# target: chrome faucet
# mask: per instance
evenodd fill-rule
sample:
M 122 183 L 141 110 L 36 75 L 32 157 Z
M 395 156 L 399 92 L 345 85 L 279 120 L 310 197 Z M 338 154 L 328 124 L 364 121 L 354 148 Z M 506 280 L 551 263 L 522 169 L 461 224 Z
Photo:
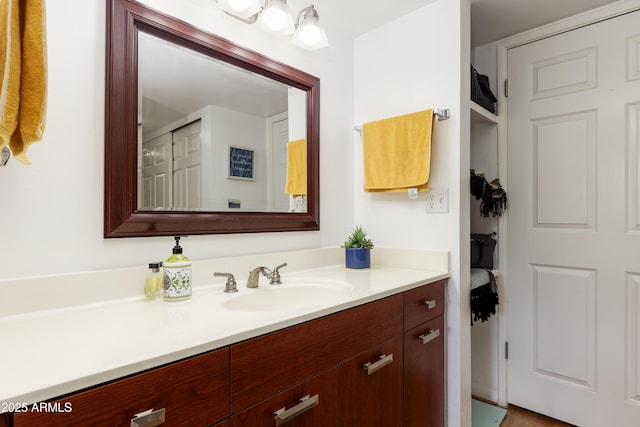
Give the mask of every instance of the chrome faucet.
M 238 291 L 236 286 L 237 284 L 233 275 L 234 274 L 228 273 L 214 272 L 213 276 L 220 277 L 226 277 L 227 279 L 224 292 L 227 293 L 234 293 Z
M 273 270 L 272 276 L 270 281 L 269 284 L 273 285 L 277 285 L 282 284 L 281 278 L 279 270 L 284 267 L 287 266 L 287 263 L 283 263 L 283 264 L 276 266 Z
M 258 286 L 260 272 L 267 278 L 271 280 L 272 274 L 271 270 L 266 267 L 257 267 L 251 271 L 247 280 L 247 285 L 246 283 L 247 288 L 257 288 Z

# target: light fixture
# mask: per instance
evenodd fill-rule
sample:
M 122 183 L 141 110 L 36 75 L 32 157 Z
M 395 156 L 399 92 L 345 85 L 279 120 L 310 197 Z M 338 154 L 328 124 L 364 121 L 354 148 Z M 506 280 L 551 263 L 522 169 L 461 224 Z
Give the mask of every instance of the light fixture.
M 292 34 L 295 30 L 294 21 L 290 10 L 285 0 L 269 0 L 258 19 L 258 24 L 266 30 L 277 34 L 284 35 Z
M 308 6 L 300 11 L 295 24 L 286 0 L 266 0 L 264 7 L 259 0 L 217 0 L 218 7 L 229 15 L 247 24 L 253 24 L 257 22 L 266 31 L 281 35 L 289 35 L 295 32 L 292 41 L 297 45 L 309 50 L 313 50 L 328 46 L 328 41 L 324 30 L 319 21 L 318 14 L 313 5 Z
M 300 11 L 297 21 L 297 30 L 293 37 L 293 42 L 302 47 L 311 50 L 322 48 L 328 46 L 328 40 L 324 30 L 320 23 L 318 14 L 313 5 L 311 5 Z
M 218 0 L 218 5 L 226 14 L 246 20 L 258 14 L 262 9 L 262 7 L 259 0 Z

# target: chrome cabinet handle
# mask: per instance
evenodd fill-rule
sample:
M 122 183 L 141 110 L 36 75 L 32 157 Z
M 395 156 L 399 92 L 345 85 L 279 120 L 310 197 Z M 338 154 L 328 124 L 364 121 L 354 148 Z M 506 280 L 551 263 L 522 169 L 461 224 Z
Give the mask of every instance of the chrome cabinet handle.
M 130 427 L 151 427 L 160 425 L 165 423 L 165 408 L 154 410 L 152 409 L 141 413 L 135 414 L 131 421 Z
M 438 337 L 440 336 L 440 329 L 436 329 L 434 330 L 430 330 L 425 334 L 421 335 L 417 338 L 422 341 L 422 344 L 426 344 Z
M 312 397 L 308 395 L 305 396 L 300 399 L 300 403 L 294 406 L 289 409 L 282 408 L 274 412 L 275 425 L 280 426 L 295 418 L 305 412 L 319 405 L 319 395 L 317 394 Z
M 371 375 L 377 371 L 393 362 L 393 354 L 388 355 L 384 355 L 380 356 L 378 360 L 374 362 L 365 363 L 364 368 L 367 372 L 367 375 Z
M 426 308 L 430 310 L 433 309 L 436 307 L 436 300 L 427 300 L 423 303 L 428 307 Z

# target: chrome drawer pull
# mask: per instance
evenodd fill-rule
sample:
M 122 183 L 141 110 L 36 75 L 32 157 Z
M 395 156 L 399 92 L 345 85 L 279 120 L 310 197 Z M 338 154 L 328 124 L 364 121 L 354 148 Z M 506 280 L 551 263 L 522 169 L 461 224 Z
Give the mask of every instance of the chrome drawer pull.
M 364 368 L 367 372 L 368 375 L 370 375 L 393 362 L 393 354 L 388 355 L 384 355 L 380 356 L 376 362 L 371 362 L 364 364 Z
M 300 403 L 290 408 L 285 410 L 285 407 L 282 408 L 274 412 L 275 424 L 276 426 L 280 426 L 295 418 L 305 412 L 319 405 L 319 395 L 317 394 L 312 397 L 308 395 L 305 396 L 300 399 Z
M 430 310 L 436 308 L 436 300 L 427 300 L 423 303 L 428 307 L 426 308 Z
M 422 342 L 422 344 L 426 344 L 438 337 L 440 336 L 440 332 L 439 328 L 434 330 L 430 330 L 426 333 L 428 334 L 421 335 L 418 337 Z
M 165 408 L 154 410 L 152 409 L 141 413 L 135 414 L 131 421 L 130 427 L 151 427 L 160 425 L 165 423 Z

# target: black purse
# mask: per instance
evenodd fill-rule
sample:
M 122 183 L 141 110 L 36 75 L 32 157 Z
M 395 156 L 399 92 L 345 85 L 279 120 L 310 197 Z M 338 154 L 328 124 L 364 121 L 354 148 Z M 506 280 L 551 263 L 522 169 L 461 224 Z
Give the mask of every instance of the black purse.
M 475 102 L 492 113 L 496 114 L 495 103 L 497 99 L 491 90 L 488 77 L 484 75 L 479 74 L 475 68 L 471 64 L 471 100 Z
M 488 234 L 471 233 L 471 268 L 482 268 L 491 270 L 494 266 L 494 257 L 495 247 L 497 242 L 494 238 L 496 234 L 495 232 Z

